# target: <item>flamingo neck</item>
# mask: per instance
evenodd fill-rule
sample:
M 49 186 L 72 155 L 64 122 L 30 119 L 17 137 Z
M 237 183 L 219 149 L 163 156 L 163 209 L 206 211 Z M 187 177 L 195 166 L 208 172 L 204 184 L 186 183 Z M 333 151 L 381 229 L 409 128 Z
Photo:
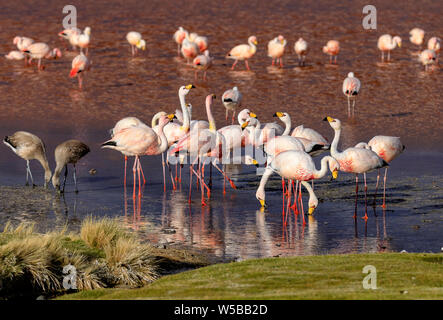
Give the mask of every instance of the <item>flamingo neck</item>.
M 301 183 L 307 190 L 309 194 L 309 198 L 308 203 L 317 202 L 318 202 L 318 199 L 315 194 L 311 186 L 308 182 L 304 181 L 301 181 Z
M 162 123 L 164 124 L 159 124 L 159 133 L 160 143 L 158 149 L 158 153 L 162 153 L 166 151 L 168 147 L 168 141 L 166 137 L 164 131 L 164 127 L 168 124 L 166 123 Z
M 265 187 L 267 182 L 269 178 L 272 174 L 273 172 L 272 168 L 268 166 L 269 167 L 266 167 L 265 171 L 262 176 L 260 182 L 259 186 L 257 190 L 256 195 L 260 193 L 261 194 L 263 194 L 263 200 L 265 200 L 265 196 L 264 198 L 265 192 Z
M 157 113 L 156 113 L 153 117 L 151 121 L 151 127 L 154 128 L 157 124 L 157 122 L 161 116 L 162 116 L 163 112 L 159 112 Z
M 256 47 L 255 44 L 251 41 L 248 41 L 248 43 L 250 47 L 250 51 L 253 55 L 256 51 Z
M 314 179 L 318 179 L 323 177 L 326 175 L 328 168 L 328 164 L 333 158 L 330 156 L 324 156 L 321 161 L 321 165 L 320 170 L 315 169 L 314 172 L 313 177 L 314 175 Z
M 291 117 L 288 115 L 287 115 L 284 120 L 282 120 L 285 125 L 285 129 L 282 135 L 285 136 L 285 135 L 289 135 L 291 128 Z
M 183 92 L 179 92 L 179 98 L 183 116 L 183 124 L 180 128 L 186 132 L 189 131 L 190 125 L 190 117 L 188 112 L 187 109 L 185 101 L 185 95 Z
M 209 125 L 209 129 L 210 131 L 215 133 L 217 131 L 214 117 L 213 117 L 211 109 L 212 103 L 212 101 L 207 101 L 206 105 L 206 109 Z
M 334 138 L 331 145 L 330 151 L 331 155 L 335 158 L 340 155 L 340 153 L 337 148 L 341 132 L 341 128 L 339 129 L 334 129 L 335 133 Z

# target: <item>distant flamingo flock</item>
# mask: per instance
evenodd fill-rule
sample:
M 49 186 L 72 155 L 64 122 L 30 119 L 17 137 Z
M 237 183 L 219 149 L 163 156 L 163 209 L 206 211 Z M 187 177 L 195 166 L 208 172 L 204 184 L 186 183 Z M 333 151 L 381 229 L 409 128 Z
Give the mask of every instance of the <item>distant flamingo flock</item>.
M 133 199 L 137 196 L 142 197 L 141 186 L 147 181 L 140 162 L 141 156 L 162 155 L 163 189 L 167 192 L 167 180 L 171 179 L 171 187 L 174 191 L 181 184 L 182 168 L 186 163 L 189 167 L 189 202 L 192 201 L 193 179 L 195 175 L 202 207 L 211 197 L 213 168 L 221 173 L 224 181 L 222 192 L 226 193 L 226 181 L 235 190 L 236 186 L 220 165 L 233 160 L 234 151 L 250 147 L 264 154 L 262 163 L 253 155 L 242 155 L 240 162 L 247 165 L 264 165 L 264 170 L 255 195 L 262 208 L 267 207 L 265 186 L 273 173 L 277 173 L 282 179 L 283 216 L 286 222 L 290 209 L 296 214 L 301 213 L 304 221 L 304 211 L 301 193 L 302 185 L 309 193 L 307 213 L 313 214 L 319 203 L 314 190 L 314 180 L 324 177 L 330 171 L 333 178 L 337 178 L 339 172 L 355 174 L 356 191 L 354 220 L 357 216 L 358 175 L 363 174 L 365 197 L 365 214 L 363 218 L 367 221 L 367 188 L 366 173 L 378 170 L 374 202 L 380 179 L 380 169 L 385 168 L 382 206 L 386 207 L 386 187 L 388 166 L 405 148 L 398 137 L 378 135 L 368 141 L 340 151 L 338 147 L 342 127 L 339 119 L 327 115 L 324 119 L 334 131 L 334 137 L 331 143 L 315 130 L 301 125 L 293 128 L 289 113 L 279 110 L 273 115 L 282 122 L 261 123 L 257 114 L 243 106 L 243 95 L 237 86 L 226 90 L 219 98 L 226 110 L 226 126 L 219 128 L 211 110 L 218 99 L 214 93 L 206 96 L 205 103 L 207 119 L 192 119 L 192 105 L 186 102 L 186 96 L 196 88 L 189 83 L 178 88 L 179 108 L 173 114 L 161 110 L 152 116 L 151 127 L 136 117 L 126 117 L 117 122 L 110 132 L 111 136 L 102 143 L 102 148 L 118 150 L 125 158 L 124 185 L 126 189 L 127 158 L 133 156 Z M 73 165 L 73 176 L 77 193 L 76 163 L 90 151 L 87 145 L 77 140 L 67 140 L 55 148 L 56 169 L 53 174 L 49 167 L 44 142 L 30 132 L 20 131 L 4 138 L 4 143 L 26 162 L 26 184 L 34 181 L 29 165 L 30 160 L 38 160 L 44 169 L 44 187 L 52 180 L 53 185 L 59 192 L 64 192 L 69 163 Z M 182 57 L 198 71 L 202 71 L 204 80 L 215 59 L 210 56 L 208 38 L 180 27 L 173 35 L 178 56 Z M 77 77 L 79 89 L 83 88 L 84 73 L 89 71 L 92 63 L 90 59 L 91 27 L 82 30 L 75 28 L 63 30 L 57 35 L 67 41 L 73 50 L 79 50 L 79 54 L 73 59 L 69 77 Z M 18 36 L 12 39 L 18 50 L 12 51 L 5 58 L 12 60 L 25 60 L 26 67 L 36 60 L 38 71 L 45 69 L 42 59 L 53 59 L 62 57 L 62 51 L 27 37 Z M 428 38 L 427 48 L 423 49 L 425 33 L 422 29 L 415 28 L 410 31 L 410 42 L 418 48 L 418 61 L 424 65 L 427 72 L 432 65 L 437 65 L 441 44 L 440 37 Z M 227 51 L 225 58 L 235 60 L 230 68 L 234 71 L 239 61 L 244 61 L 246 70 L 251 70 L 249 61 L 257 53 L 258 39 L 252 34 L 245 44 L 240 44 Z M 350 71 L 342 84 L 342 90 L 347 99 L 347 117 L 354 117 L 356 100 L 361 88 L 361 81 Z M 282 34 L 267 42 L 267 52 L 272 67 L 283 68 L 283 59 L 288 41 Z M 377 46 L 381 53 L 382 64 L 391 61 L 391 51 L 403 44 L 400 37 L 386 34 L 379 37 Z M 146 49 L 147 42 L 138 31 L 127 32 L 126 39 L 130 46 L 132 56 L 136 56 Z M 321 50 L 329 57 L 329 64 L 336 64 L 341 48 L 338 40 L 328 40 Z M 300 67 L 306 66 L 306 59 L 310 48 L 306 40 L 299 38 L 293 46 Z M 313 158 L 329 151 L 330 155 L 324 156 L 320 162 L 320 169 L 316 168 Z M 210 165 L 209 182 L 205 174 L 206 163 Z M 65 167 L 64 182 L 60 184 L 60 174 Z M 175 178 L 172 168 L 175 164 Z

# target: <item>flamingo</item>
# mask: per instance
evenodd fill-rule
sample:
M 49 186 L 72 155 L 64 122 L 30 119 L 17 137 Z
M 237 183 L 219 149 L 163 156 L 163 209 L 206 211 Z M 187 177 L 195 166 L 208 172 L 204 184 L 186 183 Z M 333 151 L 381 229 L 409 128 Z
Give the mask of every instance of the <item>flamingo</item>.
M 114 128 L 110 130 L 111 136 L 111 138 L 118 133 L 130 127 L 134 127 L 145 124 L 142 121 L 135 117 L 125 117 L 117 122 L 114 127 Z M 128 155 L 124 153 L 125 157 L 125 161 L 124 182 L 124 186 L 126 189 L 126 179 L 127 163 L 127 159 Z M 144 182 L 143 185 L 146 182 L 144 176 L 142 168 L 141 171 L 143 178 Z
M 199 51 L 198 45 L 187 38 L 185 38 L 182 43 L 181 50 L 183 57 L 187 59 L 187 63 L 189 64 L 191 60 L 192 60 L 198 55 Z
M 68 173 L 68 164 L 73 164 L 74 169 L 73 176 L 74 181 L 75 185 L 75 192 L 78 193 L 76 174 L 76 163 L 83 157 L 90 152 L 90 148 L 85 144 L 81 141 L 72 139 L 64 142 L 58 145 L 55 150 L 55 155 L 56 167 L 52 179 L 52 183 L 55 189 L 59 192 L 64 193 L 67 175 Z M 64 180 L 63 184 L 63 188 L 64 189 L 60 190 L 60 174 L 64 167 L 65 169 Z
M 207 37 L 197 35 L 193 41 L 194 42 L 196 43 L 199 49 L 199 51 L 204 53 L 208 48 L 208 41 Z
M 188 111 L 186 106 L 185 97 L 195 86 L 191 84 L 185 86 L 181 86 L 178 93 L 183 117 L 183 123 L 181 124 L 171 122 L 165 125 L 163 130 L 168 142 L 168 147 L 172 146 L 172 145 L 178 141 L 189 132 L 190 128 L 190 120 Z M 164 180 L 164 191 L 166 191 L 165 174 L 165 168 L 164 155 L 162 152 L 163 182 Z M 153 120 L 152 127 L 154 131 L 158 134 L 160 134 L 160 126 L 154 126 L 154 118 Z M 175 189 L 175 184 L 171 175 L 171 179 L 173 186 L 174 191 Z M 168 163 L 168 169 L 169 167 L 169 161 Z
M 181 46 L 184 39 L 188 37 L 188 33 L 183 27 L 179 27 L 179 29 L 174 33 L 173 38 L 174 40 L 177 44 L 178 56 L 180 56 Z
M 426 49 L 421 52 L 419 56 L 419 60 L 425 67 L 425 71 L 427 71 L 429 66 L 430 65 L 435 64 L 437 59 L 437 55 L 435 51 L 433 50 Z
M 319 133 L 313 129 L 309 128 L 306 128 L 302 125 L 300 125 L 293 129 L 291 136 L 301 138 L 303 138 L 311 141 L 318 145 L 322 145 L 323 146 L 323 150 L 329 150 L 330 148 L 330 144 L 326 138 L 325 138 Z
M 58 36 L 65 39 L 69 41 L 72 46 L 72 49 L 75 50 L 77 45 L 78 36 L 81 34 L 81 30 L 75 27 L 70 28 L 66 29 L 58 33 Z
M 271 139 L 284 133 L 284 129 L 281 126 L 274 122 L 270 123 L 261 124 L 254 113 L 249 113 L 250 118 L 242 124 L 243 130 L 244 128 L 248 137 L 248 144 L 258 147 L 267 143 Z
M 192 104 L 188 103 L 186 105 L 189 116 L 190 122 L 190 130 L 197 130 L 208 129 L 209 127 L 209 122 L 205 120 L 192 120 Z
M 226 58 L 232 59 L 236 60 L 235 61 L 232 66 L 231 70 L 234 70 L 235 66 L 238 62 L 240 60 L 244 60 L 247 70 L 251 71 L 250 70 L 248 63 L 248 59 L 249 59 L 255 54 L 257 49 L 256 46 L 258 44 L 257 39 L 255 36 L 250 36 L 248 39 L 248 44 L 243 44 L 235 46 L 227 55 Z
M 334 62 L 336 65 L 337 61 L 337 57 L 339 53 L 340 49 L 339 41 L 335 40 L 329 40 L 326 45 L 326 46 L 323 47 L 322 51 L 330 56 L 330 64 L 332 64 L 332 57 L 334 57 Z
M 318 144 L 317 142 L 304 137 L 293 135 L 289 136 L 291 129 L 291 118 L 289 114 L 285 112 L 276 112 L 273 116 L 279 118 L 285 125 L 285 129 L 281 136 L 276 137 L 278 141 L 281 138 L 287 136 L 297 140 L 302 143 L 304 147 L 304 151 L 308 153 L 312 156 L 320 153 L 325 150 L 329 150 L 329 144 L 323 142 Z M 310 129 L 312 132 L 316 132 L 314 130 Z M 283 139 L 288 140 L 287 137 Z
M 237 86 L 232 87 L 234 88 L 228 90 L 223 93 L 222 98 L 222 102 L 226 109 L 226 120 L 227 122 L 228 118 L 229 111 L 232 111 L 232 123 L 230 124 L 233 124 L 236 110 L 236 108 L 240 107 L 241 105 L 243 95 L 242 95 Z
M 402 143 L 399 137 L 378 135 L 373 137 L 367 144 L 363 142 L 356 145 L 358 147 L 369 149 L 373 151 L 381 158 L 386 162 L 390 163 L 399 155 L 404 151 L 405 147 Z M 385 169 L 384 181 L 383 202 L 382 208 L 386 208 L 385 201 L 386 189 L 386 185 L 388 166 Z M 374 205 L 375 205 L 377 190 L 380 177 L 380 170 L 378 170 L 377 180 L 374 198 Z
M 41 139 L 35 135 L 31 133 L 23 131 L 18 131 L 13 134 L 5 137 L 3 141 L 5 145 L 11 148 L 13 152 L 26 161 L 26 185 L 29 185 L 28 179 L 28 175 L 30 176 L 32 184 L 34 187 L 34 182 L 29 163 L 30 160 L 37 160 L 41 164 L 44 169 L 45 173 L 44 178 L 44 187 L 46 188 L 48 183 L 51 178 L 51 172 L 46 155 L 45 145 Z
M 132 56 L 136 56 L 134 55 L 137 54 L 138 49 L 140 49 L 144 51 L 146 48 L 146 43 L 144 39 L 142 39 L 142 35 L 138 32 L 132 31 L 127 33 L 126 38 L 131 47 Z
M 361 87 L 361 84 L 359 79 L 355 77 L 353 72 L 349 72 L 347 77 L 343 82 L 342 90 L 344 95 L 347 97 L 348 105 L 348 117 L 351 117 L 351 100 L 353 101 L 352 106 L 352 116 L 354 116 L 356 99 Z
M 410 39 L 409 37 L 410 42 L 416 45 L 421 47 L 423 43 L 425 32 L 423 29 L 417 28 L 413 28 L 409 33 L 410 35 Z
M 90 27 L 86 27 L 83 32 L 78 37 L 77 43 L 80 48 L 80 53 L 83 53 L 83 49 L 85 49 L 86 53 L 84 54 L 88 55 L 88 50 L 90 42 L 91 29 Z
M 295 44 L 294 47 L 294 49 L 297 55 L 298 55 L 299 65 L 305 65 L 305 61 L 308 50 L 308 44 L 303 38 L 299 38 Z
M 354 219 L 356 219 L 356 215 L 358 192 L 358 175 L 359 173 L 364 175 L 365 191 L 365 216 L 363 217 L 367 222 L 367 194 L 366 173 L 373 170 L 388 166 L 388 163 L 371 150 L 360 148 L 351 147 L 341 152 L 337 149 L 341 131 L 341 123 L 339 119 L 335 119 L 331 117 L 326 117 L 323 121 L 328 121 L 330 125 L 334 130 L 335 134 L 330 151 L 332 156 L 339 162 L 340 168 L 339 170 L 343 172 L 354 173 L 356 176 L 356 197 Z
M 83 77 L 81 72 L 88 71 L 89 71 L 90 67 L 90 62 L 88 58 L 82 52 L 74 58 L 72 62 L 72 68 L 70 72 L 70 77 L 72 78 L 77 76 L 78 79 L 79 89 L 82 89 Z
M 198 169 L 198 174 L 193 167 L 199 159 L 199 167 L 202 163 L 202 158 L 207 156 L 216 158 L 211 163 L 230 183 L 232 188 L 236 189 L 235 185 L 229 177 L 217 166 L 215 162 L 219 155 L 220 148 L 223 144 L 223 136 L 217 132 L 215 121 L 211 109 L 213 102 L 216 97 L 214 94 L 206 96 L 206 109 L 209 125 L 209 129 L 199 130 L 192 130 L 173 146 L 168 153 L 172 155 L 183 150 L 187 151 L 192 156 L 196 159 L 190 163 L 190 175 L 189 202 L 191 201 L 192 179 L 192 173 L 195 174 L 200 182 L 202 196 L 201 199 L 202 206 L 206 205 L 204 198 L 204 189 L 206 189 L 209 198 L 210 190 L 204 181 L 204 163 L 203 166 L 203 170 Z
M 278 35 L 280 36 L 276 37 L 268 42 L 268 56 L 272 58 L 272 66 L 274 66 L 274 62 L 276 63 L 280 62 L 280 67 L 283 67 L 282 59 L 287 41 L 282 35 Z
M 34 43 L 24 48 L 22 51 L 30 56 L 29 64 L 30 62 L 31 64 L 32 59 L 38 59 L 38 70 L 43 70 L 44 67 L 41 64 L 41 60 L 44 58 L 48 59 L 55 58 L 53 59 L 60 58 L 62 55 L 61 51 L 57 48 L 55 48 L 51 50 L 49 46 L 47 44 L 43 43 Z
M 392 36 L 388 34 L 383 34 L 385 35 L 380 36 L 377 44 L 378 48 L 382 53 L 382 62 L 384 62 L 384 54 L 387 50 L 388 56 L 387 60 L 389 63 L 390 59 L 390 51 L 396 48 L 397 45 L 400 49 L 401 47 L 402 39 L 398 36 L 396 36 L 392 37 Z
M 140 177 L 141 167 L 139 157 L 145 155 L 157 155 L 166 151 L 168 147 L 168 142 L 163 130 L 163 129 L 174 117 L 173 113 L 167 116 L 163 116 L 160 118 L 159 129 L 160 134 L 158 136 L 154 130 L 145 124 L 141 124 L 137 126 L 130 126 L 118 132 L 109 140 L 101 144 L 102 148 L 108 148 L 116 150 L 128 156 L 135 156 L 133 171 L 134 178 L 133 193 L 133 197 L 135 200 L 136 178 L 136 172 L 138 172 L 139 188 L 138 196 L 141 197 L 141 181 Z
M 270 175 L 274 172 L 278 174 L 284 179 L 289 179 L 288 206 L 289 207 L 292 182 L 294 180 L 303 184 L 308 191 L 310 196 L 308 203 L 309 208 L 308 212 L 311 216 L 318 205 L 318 200 L 312 188 L 307 182 L 308 181 L 321 178 L 325 176 L 329 167 L 330 170 L 334 179 L 338 177 L 339 164 L 336 159 L 330 156 L 323 157 L 321 161 L 321 169 L 317 170 L 311 157 L 306 153 L 302 151 L 292 150 L 279 153 L 266 168 L 264 173 L 261 179 L 259 187 L 256 193 L 256 197 L 259 201 L 262 207 L 266 207 L 265 196 L 265 185 Z M 297 198 L 297 187 L 295 191 L 295 198 Z M 303 223 L 305 224 L 303 215 Z M 300 196 L 301 194 L 301 187 L 300 189 Z M 294 201 L 294 206 L 296 202 Z
M 34 43 L 34 40 L 30 38 L 26 37 L 16 36 L 13 40 L 13 44 L 16 45 L 19 51 L 22 52 L 26 50 L 28 46 L 29 46 Z M 27 59 L 26 54 L 24 57 L 25 61 L 25 66 L 27 63 Z M 15 56 L 13 57 L 18 57 L 20 55 L 16 54 L 12 54 Z M 21 59 L 17 59 L 15 58 L 15 60 L 19 60 Z
M 14 50 L 15 51 L 10 51 L 6 56 L 5 54 L 5 58 L 9 60 L 22 60 L 26 58 L 26 55 L 20 51 Z
M 205 50 L 202 55 L 198 55 L 193 61 L 193 66 L 196 68 L 204 71 L 203 77 L 204 81 L 206 79 L 206 75 L 207 69 L 209 69 L 211 67 L 213 58 L 209 56 L 209 51 L 207 50 Z

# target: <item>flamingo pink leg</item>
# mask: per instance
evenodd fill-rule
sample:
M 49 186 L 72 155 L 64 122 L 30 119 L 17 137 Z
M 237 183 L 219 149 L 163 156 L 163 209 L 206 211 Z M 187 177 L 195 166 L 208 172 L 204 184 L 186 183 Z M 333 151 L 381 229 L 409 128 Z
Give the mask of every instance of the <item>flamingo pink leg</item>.
M 364 173 L 364 178 L 365 194 L 365 216 L 363 218 L 366 222 L 368 218 L 367 213 L 367 188 L 366 177 L 366 173 Z
M 291 200 L 292 188 L 292 180 L 289 180 L 288 183 L 288 196 L 286 208 L 286 215 L 284 224 L 286 225 L 287 223 L 287 219 L 289 215 L 290 204 Z
M 125 165 L 124 180 L 124 186 L 126 189 L 126 181 L 127 167 L 127 156 L 125 156 Z
M 245 64 L 248 71 L 250 71 L 249 65 L 247 59 L 245 59 Z
M 133 199 L 135 199 L 136 195 L 135 197 L 136 189 L 136 169 L 138 156 L 136 156 L 134 161 L 133 170 Z
M 373 206 L 376 206 L 376 199 L 378 187 L 380 176 L 380 169 L 378 169 L 378 172 L 376 184 L 374 196 L 374 199 Z
M 304 214 L 304 210 L 302 198 L 301 187 L 301 183 L 299 183 L 299 199 L 301 208 L 301 212 L 302 216 L 303 226 L 306 224 Z
M 235 60 L 235 61 L 232 66 L 231 69 L 232 70 L 234 70 L 235 67 L 238 62 L 238 60 Z
M 137 162 L 137 171 L 138 175 L 139 185 L 138 197 L 141 197 L 141 173 L 140 175 L 141 168 L 140 161 L 138 157 Z
M 358 193 L 358 174 L 356 174 L 356 191 L 355 204 L 354 219 L 356 219 L 357 215 L 357 209 Z
M 385 168 L 384 183 L 383 201 L 383 203 L 382 207 L 385 208 L 386 208 L 385 200 L 386 196 L 386 186 L 387 174 L 388 168 Z

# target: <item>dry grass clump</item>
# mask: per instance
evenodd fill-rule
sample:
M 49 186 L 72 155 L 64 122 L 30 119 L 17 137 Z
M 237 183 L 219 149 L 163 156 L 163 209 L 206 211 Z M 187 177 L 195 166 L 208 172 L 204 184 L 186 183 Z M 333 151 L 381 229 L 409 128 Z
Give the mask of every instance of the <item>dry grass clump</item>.
M 76 283 L 77 290 L 89 290 L 107 287 L 121 286 L 138 287 L 154 280 L 157 276 L 156 268 L 150 247 L 142 243 L 131 234 L 120 226 L 117 221 L 109 219 L 95 220 L 88 218 L 83 223 L 79 235 L 67 235 L 65 230 L 50 232 L 46 234 L 39 234 L 34 232 L 34 226 L 29 224 L 20 224 L 15 228 L 8 223 L 0 235 L 0 298 L 27 297 L 35 297 L 39 295 L 52 295 L 64 293 L 63 280 L 67 276 L 63 272 L 63 268 L 68 265 L 74 266 L 76 273 Z

